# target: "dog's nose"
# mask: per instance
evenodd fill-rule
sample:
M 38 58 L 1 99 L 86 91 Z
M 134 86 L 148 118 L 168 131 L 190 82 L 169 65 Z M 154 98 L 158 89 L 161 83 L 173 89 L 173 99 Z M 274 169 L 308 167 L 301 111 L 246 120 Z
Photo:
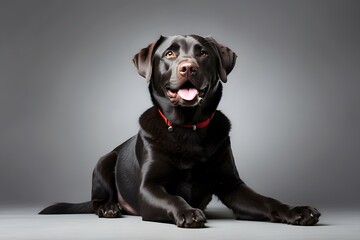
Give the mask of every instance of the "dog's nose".
M 193 62 L 185 61 L 181 63 L 180 63 L 178 67 L 178 71 L 181 76 L 194 75 L 197 71 L 198 68 L 197 67 Z

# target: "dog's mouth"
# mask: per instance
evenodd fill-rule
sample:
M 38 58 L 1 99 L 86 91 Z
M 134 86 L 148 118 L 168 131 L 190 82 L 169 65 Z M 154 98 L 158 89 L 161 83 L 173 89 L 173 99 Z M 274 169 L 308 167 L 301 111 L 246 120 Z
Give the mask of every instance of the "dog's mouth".
M 181 87 L 177 89 L 167 88 L 167 95 L 170 101 L 176 106 L 178 105 L 188 107 L 199 105 L 204 97 L 206 93 L 206 87 L 202 90 L 200 90 L 193 85 L 190 81 L 186 81 Z

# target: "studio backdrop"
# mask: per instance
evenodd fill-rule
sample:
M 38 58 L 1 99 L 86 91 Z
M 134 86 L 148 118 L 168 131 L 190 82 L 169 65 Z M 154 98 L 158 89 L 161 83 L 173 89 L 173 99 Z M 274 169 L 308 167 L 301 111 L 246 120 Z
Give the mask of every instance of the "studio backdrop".
M 232 121 L 231 141 L 241 179 L 257 191 L 293 204 L 309 204 L 319 207 L 359 207 L 360 193 L 358 189 L 360 160 L 360 1 L 280 1 L 209 1 L 94 1 L 1 0 L 0 7 L 0 204 L 43 205 L 59 201 L 80 202 L 90 200 L 92 171 L 97 159 L 139 131 L 138 118 L 151 104 L 146 80 L 138 75 L 132 63 L 132 56 L 162 35 L 188 34 L 209 35 L 232 49 L 238 56 L 236 65 L 224 87 L 222 102 L 219 107 Z

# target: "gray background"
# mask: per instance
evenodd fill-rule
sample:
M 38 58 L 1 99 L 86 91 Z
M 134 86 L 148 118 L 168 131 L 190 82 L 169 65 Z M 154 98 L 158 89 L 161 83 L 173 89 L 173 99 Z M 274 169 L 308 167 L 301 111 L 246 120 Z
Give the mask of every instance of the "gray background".
M 59 201 L 81 202 L 90 199 L 91 173 L 97 159 L 137 132 L 139 115 L 151 105 L 147 90 L 147 83 L 136 72 L 130 60 L 137 51 L 162 35 L 189 34 L 210 35 L 236 52 L 238 56 L 237 64 L 224 87 L 224 96 L 219 107 L 232 121 L 232 145 L 239 172 L 243 179 L 257 191 L 294 204 L 311 204 L 319 207 L 359 207 L 360 195 L 358 188 L 359 177 L 360 137 L 360 1 L 354 1 L 113 1 L 31 1 L 1 0 L 0 6 L 0 204 L 47 204 Z

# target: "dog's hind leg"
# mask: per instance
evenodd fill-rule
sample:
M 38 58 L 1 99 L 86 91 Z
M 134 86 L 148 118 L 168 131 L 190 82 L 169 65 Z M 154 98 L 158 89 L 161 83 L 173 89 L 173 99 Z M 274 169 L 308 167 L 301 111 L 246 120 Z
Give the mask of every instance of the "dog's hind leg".
M 99 217 L 110 218 L 117 218 L 121 216 L 122 210 L 118 201 L 117 194 L 117 190 L 115 180 L 115 167 L 117 159 L 117 152 L 113 151 L 101 158 L 98 162 L 93 172 L 92 181 L 92 192 L 91 201 L 95 212 Z

